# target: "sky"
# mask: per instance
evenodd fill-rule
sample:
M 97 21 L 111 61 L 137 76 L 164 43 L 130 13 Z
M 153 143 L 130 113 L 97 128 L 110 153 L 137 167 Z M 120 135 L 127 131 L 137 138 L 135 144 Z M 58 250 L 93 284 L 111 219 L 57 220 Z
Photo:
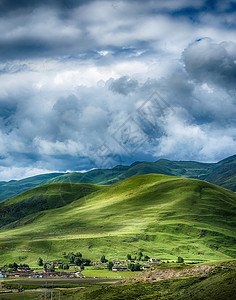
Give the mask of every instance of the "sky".
M 136 161 L 155 161 L 161 158 L 173 160 L 195 160 L 203 162 L 216 162 L 236 153 L 236 1 L 210 1 L 167 0 L 163 1 L 145 0 L 84 1 L 74 0 L 0 0 L 0 182 L 51 172 L 81 171 L 96 168 L 110 168 L 119 164 L 130 164 Z

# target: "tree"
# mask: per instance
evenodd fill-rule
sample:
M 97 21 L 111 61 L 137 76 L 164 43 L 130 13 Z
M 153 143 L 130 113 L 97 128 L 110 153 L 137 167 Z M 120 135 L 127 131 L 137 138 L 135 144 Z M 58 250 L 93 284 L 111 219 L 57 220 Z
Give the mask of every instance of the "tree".
M 134 271 L 134 264 L 132 263 L 131 262 L 128 266 L 128 268 L 130 271 Z
M 17 263 L 14 262 L 13 264 L 9 264 L 9 266 L 8 267 L 14 271 L 17 271 L 18 266 L 19 267 Z
M 82 259 L 78 257 L 76 257 L 75 262 L 76 265 L 79 266 L 82 264 Z
M 68 257 L 69 263 L 74 264 L 75 260 L 75 256 L 73 252 L 72 252 L 68 254 Z
M 64 270 L 68 270 L 69 269 L 69 265 L 67 264 L 66 263 L 63 267 Z
M 103 256 L 102 254 L 101 261 L 102 263 L 106 263 L 107 261 L 104 254 Z
M 84 266 L 89 266 L 91 264 L 91 260 L 86 258 L 81 260 L 83 261 L 82 262 Z
M 81 271 L 84 270 L 84 265 L 81 265 L 80 267 Z
M 147 261 L 151 258 L 149 256 L 145 255 L 144 257 L 144 261 Z
M 78 251 L 75 255 L 76 257 L 81 258 L 82 258 L 82 254 L 79 252 Z
M 140 261 L 143 255 L 144 254 L 140 251 L 138 254 L 138 260 Z
M 134 266 L 134 271 L 140 271 L 141 265 L 139 263 L 135 263 Z
M 139 263 L 135 263 L 134 265 L 134 263 L 130 263 L 128 266 L 128 269 L 130 269 L 130 271 L 140 271 L 141 265 Z
M 38 264 L 39 266 L 43 266 L 43 260 L 40 256 L 38 259 Z
M 107 267 L 109 271 L 111 271 L 113 266 L 114 266 L 114 263 L 110 261 L 109 260 Z
M 177 263 L 183 263 L 184 261 L 185 260 L 181 257 L 178 257 L 178 259 Z
M 131 255 L 129 254 L 127 254 L 127 259 L 130 260 L 131 260 Z

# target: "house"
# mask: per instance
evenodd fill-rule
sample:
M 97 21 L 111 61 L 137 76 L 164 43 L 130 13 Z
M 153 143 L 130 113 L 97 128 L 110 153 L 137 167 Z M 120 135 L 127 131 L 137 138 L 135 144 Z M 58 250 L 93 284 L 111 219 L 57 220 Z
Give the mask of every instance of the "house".
M 44 268 L 44 273 L 54 273 L 55 271 L 55 269 L 49 268 Z
M 142 269 L 145 270 L 149 269 L 151 267 L 149 266 L 143 266 Z
M 150 263 L 157 264 L 157 263 L 161 263 L 161 259 L 150 259 L 150 261 L 149 259 Z
M 97 262 L 92 262 L 92 265 L 95 266 L 100 266 L 104 267 L 104 264 L 102 262 L 98 262 L 96 261 Z
M 53 265 L 54 263 L 54 266 L 58 266 L 59 267 L 63 265 L 63 263 L 59 262 L 55 262 L 51 263 Z
M 31 270 L 31 268 L 27 267 L 18 267 L 17 270 L 19 272 L 30 272 Z
M 124 271 L 128 271 L 127 267 L 113 267 L 112 270 L 113 272 Z

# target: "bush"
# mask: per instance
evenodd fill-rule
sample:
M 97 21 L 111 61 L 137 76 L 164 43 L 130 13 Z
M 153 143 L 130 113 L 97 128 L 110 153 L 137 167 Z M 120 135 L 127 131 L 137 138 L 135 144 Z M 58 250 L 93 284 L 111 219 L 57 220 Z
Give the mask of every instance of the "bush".
M 184 261 L 185 260 L 181 257 L 178 257 L 178 259 L 177 263 L 183 263 Z

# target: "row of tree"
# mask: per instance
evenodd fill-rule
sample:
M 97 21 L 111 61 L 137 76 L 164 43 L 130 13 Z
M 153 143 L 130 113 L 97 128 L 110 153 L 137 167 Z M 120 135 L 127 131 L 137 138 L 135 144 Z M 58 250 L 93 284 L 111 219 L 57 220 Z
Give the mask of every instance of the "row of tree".
M 7 271 L 18 271 L 16 270 L 20 267 L 23 268 L 29 268 L 29 265 L 25 264 L 19 264 L 18 266 L 18 264 L 14 262 L 14 263 L 7 264 L 3 266 L 2 270 Z
M 137 261 L 135 260 L 142 261 L 147 261 L 151 258 L 150 257 L 146 255 L 144 256 L 142 252 L 140 252 L 142 251 L 138 252 L 138 259 L 136 255 L 133 259 L 132 256 L 129 254 L 127 254 L 127 259 L 131 261 Z

